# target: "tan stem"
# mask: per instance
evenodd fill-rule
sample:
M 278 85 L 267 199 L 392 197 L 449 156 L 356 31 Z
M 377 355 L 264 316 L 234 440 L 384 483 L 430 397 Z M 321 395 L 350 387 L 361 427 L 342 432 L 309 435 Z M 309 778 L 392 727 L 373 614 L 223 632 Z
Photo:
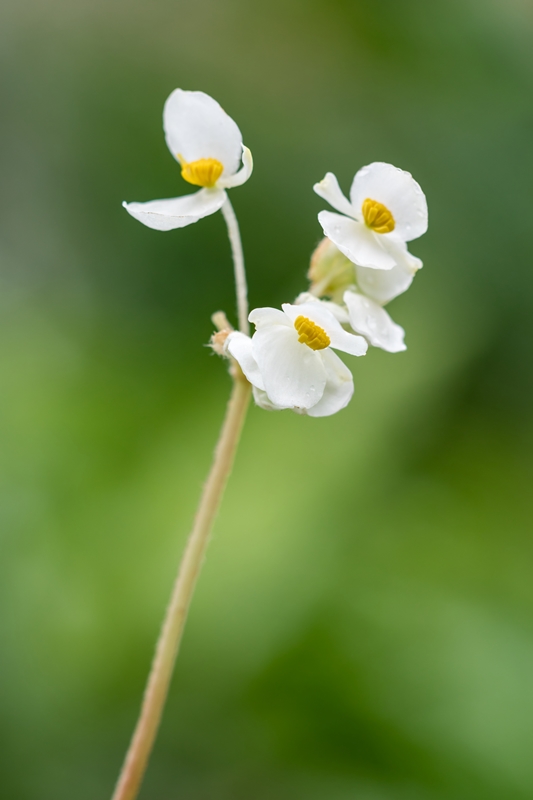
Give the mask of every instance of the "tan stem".
M 234 211 L 228 196 L 221 209 L 223 215 L 226 223 L 233 257 L 239 329 L 243 333 L 249 335 L 247 285 L 242 244 L 238 222 Z
M 189 537 L 166 613 L 143 699 L 141 711 L 112 800 L 133 800 L 137 797 L 160 722 L 174 666 L 194 589 L 203 561 L 211 530 L 232 467 L 236 449 L 250 399 L 251 387 L 235 364 L 234 384 L 209 475 L 203 491 L 193 528 Z

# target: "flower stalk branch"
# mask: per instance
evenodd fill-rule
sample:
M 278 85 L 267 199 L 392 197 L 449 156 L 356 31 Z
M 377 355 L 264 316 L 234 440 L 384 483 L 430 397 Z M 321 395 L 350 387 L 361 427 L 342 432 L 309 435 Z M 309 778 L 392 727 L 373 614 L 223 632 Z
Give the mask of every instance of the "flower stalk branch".
M 238 222 L 232 204 L 227 196 L 221 210 L 226 223 L 233 256 L 239 329 L 243 334 L 249 334 L 247 285 L 242 244 L 239 229 Z

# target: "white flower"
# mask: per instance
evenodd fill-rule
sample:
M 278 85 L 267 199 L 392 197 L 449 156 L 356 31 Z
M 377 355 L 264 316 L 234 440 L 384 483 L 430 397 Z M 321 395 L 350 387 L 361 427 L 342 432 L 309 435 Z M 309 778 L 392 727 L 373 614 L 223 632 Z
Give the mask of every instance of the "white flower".
M 177 89 L 171 93 L 164 106 L 163 123 L 166 141 L 171 153 L 181 166 L 181 174 L 186 181 L 202 188 L 198 192 L 177 198 L 157 200 L 141 203 L 122 203 L 129 214 L 151 228 L 164 231 L 186 226 L 219 210 L 225 202 L 227 189 L 243 184 L 251 175 L 253 165 L 251 151 L 244 146 L 239 128 L 214 99 L 202 92 Z
M 256 331 L 251 338 L 239 332 L 231 332 L 226 342 L 226 349 L 237 361 L 247 378 L 253 386 L 256 402 L 264 408 L 275 409 L 290 408 L 315 417 L 332 415 L 347 405 L 354 391 L 352 375 L 331 347 L 356 356 L 364 355 L 368 349 L 365 339 L 345 331 L 332 313 L 320 303 L 311 302 L 299 305 L 283 304 L 282 311 L 271 308 L 260 308 L 252 311 L 248 319 L 256 325 Z
M 322 210 L 318 216 L 326 236 L 333 241 L 342 253 L 354 263 L 362 267 L 381 270 L 392 270 L 396 265 L 414 272 L 422 263 L 408 252 L 406 242 L 417 238 L 427 231 L 428 217 L 426 198 L 421 188 L 409 173 L 383 162 L 376 162 L 363 168 L 355 175 L 350 192 L 350 201 L 344 196 L 334 174 L 328 172 L 322 181 L 314 186 L 315 192 L 328 201 L 340 214 Z

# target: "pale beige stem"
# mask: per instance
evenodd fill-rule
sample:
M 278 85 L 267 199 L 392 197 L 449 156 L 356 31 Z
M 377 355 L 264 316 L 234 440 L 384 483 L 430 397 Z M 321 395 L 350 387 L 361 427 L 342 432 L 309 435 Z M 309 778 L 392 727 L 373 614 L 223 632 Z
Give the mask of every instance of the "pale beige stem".
M 203 491 L 192 532 L 189 537 L 164 621 L 144 696 L 140 715 L 112 800 L 136 800 L 160 722 L 190 603 L 202 564 L 211 529 L 233 464 L 234 456 L 250 399 L 251 387 L 235 364 L 234 384 L 209 475 Z
M 227 197 L 221 209 L 223 215 L 226 223 L 233 257 L 235 282 L 239 328 L 241 332 L 247 335 L 249 334 L 247 285 L 243 251 L 238 222 L 229 197 Z

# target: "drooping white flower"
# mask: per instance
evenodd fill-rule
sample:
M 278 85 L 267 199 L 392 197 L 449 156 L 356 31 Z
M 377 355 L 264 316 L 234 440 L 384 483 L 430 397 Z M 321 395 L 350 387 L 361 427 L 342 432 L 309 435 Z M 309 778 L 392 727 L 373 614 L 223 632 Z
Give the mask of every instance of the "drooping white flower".
M 342 253 L 360 267 L 378 270 L 392 270 L 396 265 L 412 272 L 421 266 L 421 261 L 409 253 L 406 243 L 421 236 L 427 230 L 428 218 L 426 198 L 420 186 L 409 173 L 385 163 L 375 162 L 361 169 L 355 176 L 351 188 L 349 201 L 343 194 L 334 173 L 327 173 L 324 179 L 313 187 L 315 192 L 328 201 L 339 213 L 321 211 L 318 216 L 326 236 L 331 239 Z
M 365 338 L 346 332 L 331 312 L 320 303 L 311 302 L 299 305 L 283 304 L 282 311 L 271 308 L 258 308 L 250 313 L 249 320 L 255 324 L 257 330 L 251 338 L 239 332 L 232 332 L 227 338 L 226 349 L 237 361 L 253 387 L 256 402 L 264 408 L 275 409 L 289 408 L 315 417 L 332 415 L 347 405 L 353 393 L 353 379 L 350 371 L 331 348 L 357 356 L 365 355 L 367 348 Z
M 406 349 L 404 341 L 405 332 L 403 328 L 394 322 L 385 309 L 378 303 L 361 293 L 347 290 L 343 296 L 348 310 L 350 325 L 352 329 L 365 337 L 371 345 L 392 353 L 400 352 Z
M 191 184 L 202 187 L 198 192 L 176 198 L 156 200 L 140 203 L 123 203 L 124 208 L 135 218 L 151 228 L 165 231 L 186 226 L 219 210 L 225 202 L 226 194 L 225 189 L 241 185 L 250 177 L 253 166 L 251 151 L 243 145 L 241 132 L 236 124 L 213 98 L 203 92 L 175 89 L 165 103 L 163 114 L 163 125 L 166 142 L 172 155 L 180 164 L 182 177 Z

